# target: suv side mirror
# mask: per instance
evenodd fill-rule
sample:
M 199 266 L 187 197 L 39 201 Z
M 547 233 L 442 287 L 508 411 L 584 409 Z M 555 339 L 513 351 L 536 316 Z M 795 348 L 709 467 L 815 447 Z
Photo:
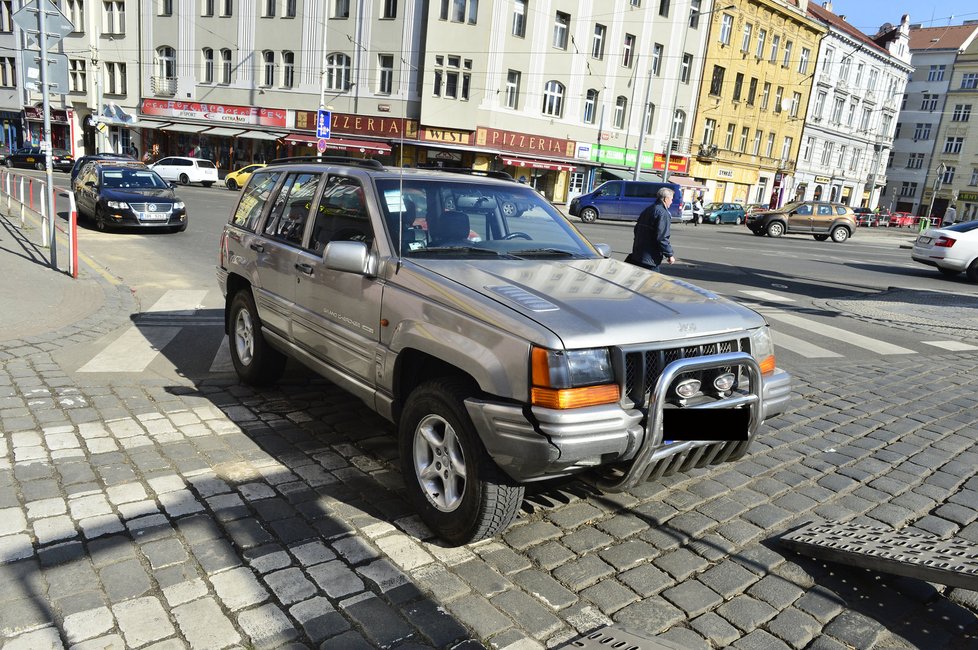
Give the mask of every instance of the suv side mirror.
M 332 241 L 327 244 L 323 257 L 324 264 L 329 269 L 372 277 L 376 275 L 376 260 L 371 256 L 367 243 L 355 241 Z

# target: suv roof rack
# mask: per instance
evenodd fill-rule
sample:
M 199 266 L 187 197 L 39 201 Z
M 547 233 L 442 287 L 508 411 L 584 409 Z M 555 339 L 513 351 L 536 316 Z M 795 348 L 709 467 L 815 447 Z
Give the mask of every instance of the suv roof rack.
M 415 166 L 420 169 L 453 173 L 483 176 L 497 179 L 515 181 L 512 175 L 503 171 L 489 171 L 477 170 L 469 168 L 443 167 L 430 164 L 419 163 Z
M 386 169 L 384 165 L 375 159 L 364 159 L 351 157 L 337 156 L 297 156 L 274 159 L 269 162 L 268 165 L 291 163 L 299 163 L 304 162 L 337 164 L 364 167 L 381 170 Z

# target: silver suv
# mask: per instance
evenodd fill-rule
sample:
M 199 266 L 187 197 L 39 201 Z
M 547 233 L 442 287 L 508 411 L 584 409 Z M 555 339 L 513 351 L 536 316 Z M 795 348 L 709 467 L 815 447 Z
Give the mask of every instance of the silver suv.
M 252 174 L 222 235 L 218 278 L 226 299 L 226 324 L 234 366 L 243 381 L 257 385 L 276 381 L 291 356 L 355 395 L 397 426 L 405 489 L 426 523 L 447 542 L 461 544 L 496 535 L 518 515 L 526 483 L 588 471 L 604 491 L 624 491 L 647 479 L 736 459 L 744 454 L 763 420 L 783 410 L 790 395 L 790 376 L 776 367 L 768 325 L 757 313 L 687 283 L 611 259 L 609 246 L 591 244 L 543 196 L 503 175 L 388 168 L 372 161 L 301 160 L 275 163 Z

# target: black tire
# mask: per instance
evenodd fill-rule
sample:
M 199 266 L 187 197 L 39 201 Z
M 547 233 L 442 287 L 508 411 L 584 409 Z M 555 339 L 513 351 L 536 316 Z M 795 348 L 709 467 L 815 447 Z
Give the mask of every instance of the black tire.
M 752 233 L 756 236 L 761 237 L 765 235 L 765 232 L 761 231 L 752 231 Z
M 45 163 L 41 162 L 36 162 L 34 166 L 36 170 L 41 171 L 45 171 L 46 167 L 45 168 Z
M 597 211 L 591 207 L 586 207 L 581 211 L 580 215 L 580 219 L 585 223 L 593 223 L 597 219 L 598 215 Z
M 823 234 L 815 234 L 817 235 L 813 235 L 814 239 L 818 241 L 826 241 L 829 237 L 829 235 Z
M 186 174 L 180 174 L 179 178 L 179 182 L 183 185 L 188 185 L 190 182 L 189 176 Z
M 227 179 L 226 181 L 226 185 L 230 190 L 235 191 L 238 189 L 238 185 L 234 179 Z
M 201 185 L 206 188 L 212 187 L 211 186 L 215 183 L 212 181 L 208 181 L 204 182 L 201 182 Z
M 475 392 L 459 379 L 442 378 L 423 383 L 409 395 L 399 422 L 399 444 L 404 481 L 408 498 L 415 506 L 424 522 L 447 543 L 461 545 L 492 537 L 507 528 L 517 516 L 523 500 L 524 487 L 512 481 L 497 467 L 485 450 L 465 409 L 464 400 Z
M 273 383 L 281 377 L 286 363 L 286 357 L 268 344 L 261 333 L 261 323 L 250 289 L 242 289 L 235 294 L 230 304 L 229 324 L 230 322 L 229 345 L 233 365 L 240 379 L 249 385 L 260 386 Z
M 960 271 L 948 268 L 938 267 L 939 272 L 943 275 L 949 277 L 954 277 L 960 274 Z
M 973 283 L 978 283 L 978 258 L 977 260 L 972 261 L 966 271 L 966 276 L 968 280 Z
M 850 234 L 849 230 L 844 226 L 837 226 L 833 228 L 830 234 L 833 242 L 838 243 L 843 243 L 849 238 Z
M 770 237 L 777 238 L 782 236 L 785 231 L 785 227 L 783 223 L 778 221 L 774 221 L 768 225 L 767 229 L 767 233 Z

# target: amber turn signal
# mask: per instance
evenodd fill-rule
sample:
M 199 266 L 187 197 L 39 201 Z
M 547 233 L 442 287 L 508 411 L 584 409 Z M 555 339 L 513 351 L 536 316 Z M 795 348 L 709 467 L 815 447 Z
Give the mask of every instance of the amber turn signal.
M 531 403 L 535 406 L 554 409 L 569 409 L 613 403 L 619 402 L 620 396 L 618 385 L 612 384 L 575 388 L 557 389 L 535 387 L 531 388 Z

